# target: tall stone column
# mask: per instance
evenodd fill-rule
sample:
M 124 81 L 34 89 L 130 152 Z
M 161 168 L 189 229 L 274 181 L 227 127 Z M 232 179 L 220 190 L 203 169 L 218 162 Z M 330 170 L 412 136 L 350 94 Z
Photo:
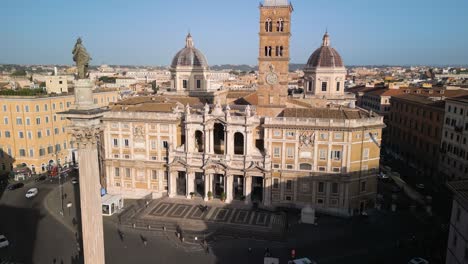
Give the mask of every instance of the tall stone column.
M 204 200 L 207 201 L 208 201 L 208 192 L 211 190 L 209 189 L 210 185 L 209 183 L 210 179 L 209 174 L 205 174 L 204 177 Z
M 245 194 L 244 194 L 246 198 L 245 200 L 245 204 L 249 204 L 251 201 L 251 195 L 252 181 L 252 177 L 247 175 L 245 177 L 245 184 L 244 186 Z
M 263 204 L 265 206 L 271 206 L 271 200 L 272 182 L 272 177 L 270 176 L 265 176 L 264 180 L 263 195 L 264 195 Z
M 195 182 L 195 173 L 191 171 L 188 171 L 187 174 L 187 182 L 186 187 L 187 185 L 187 190 L 186 197 L 188 198 L 192 197 L 190 195 L 191 192 L 195 192 L 194 184 Z
M 168 179 L 168 195 L 170 198 L 175 197 L 177 192 L 176 188 L 177 176 L 177 171 L 170 171 L 170 173 Z
M 81 217 L 82 229 L 83 251 L 85 262 L 87 264 L 98 264 L 105 263 L 103 227 L 102 212 L 99 175 L 98 154 L 97 145 L 101 131 L 99 124 L 93 123 L 91 119 L 87 126 L 73 127 L 71 131 L 78 145 L 79 176 L 80 180 L 79 184 L 81 208 L 82 208 Z
M 226 185 L 225 189 L 226 195 L 226 202 L 229 203 L 233 200 L 233 175 L 227 174 L 226 175 Z

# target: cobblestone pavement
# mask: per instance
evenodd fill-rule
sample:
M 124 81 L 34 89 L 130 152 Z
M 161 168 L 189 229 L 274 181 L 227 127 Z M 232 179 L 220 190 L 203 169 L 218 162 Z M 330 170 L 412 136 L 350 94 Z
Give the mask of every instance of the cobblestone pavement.
M 209 240 L 216 240 L 228 238 L 249 238 L 261 240 L 281 240 L 285 231 L 286 215 L 264 210 L 254 210 L 243 204 L 238 204 L 230 205 L 222 203 L 190 200 L 163 198 L 164 199 L 154 200 L 137 204 L 130 205 L 126 210 L 119 215 L 118 220 L 122 225 L 129 227 L 138 229 L 176 231 L 181 231 L 185 234 L 185 238 L 190 241 L 195 242 L 195 237 L 203 237 Z

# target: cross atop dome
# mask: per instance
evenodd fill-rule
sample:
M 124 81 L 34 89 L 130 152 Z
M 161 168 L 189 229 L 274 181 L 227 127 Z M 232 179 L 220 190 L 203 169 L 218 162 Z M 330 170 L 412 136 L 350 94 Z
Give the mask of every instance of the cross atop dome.
M 287 6 L 289 5 L 288 0 L 264 0 L 264 2 L 263 6 Z

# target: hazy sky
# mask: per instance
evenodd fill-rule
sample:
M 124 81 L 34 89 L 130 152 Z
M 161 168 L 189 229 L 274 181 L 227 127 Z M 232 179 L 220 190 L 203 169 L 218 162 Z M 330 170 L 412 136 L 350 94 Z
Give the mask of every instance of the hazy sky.
M 258 55 L 259 0 L 174 0 L 170 1 L 154 0 L 80 0 L 76 1 L 62 0 L 3 0 L 1 4 L 0 26 L 0 63 L 39 64 L 73 64 L 71 51 L 78 35 L 82 37 L 85 45 L 93 58 L 92 64 L 168 65 L 178 50 L 183 48 L 186 34 L 189 29 L 194 37 L 195 46 L 205 54 L 210 65 L 219 64 L 256 64 Z M 331 37 L 331 43 L 342 56 L 346 65 L 379 64 L 468 64 L 468 0 L 295 0 L 292 20 L 291 63 L 305 63 L 312 52 L 320 46 L 323 33 L 327 27 Z

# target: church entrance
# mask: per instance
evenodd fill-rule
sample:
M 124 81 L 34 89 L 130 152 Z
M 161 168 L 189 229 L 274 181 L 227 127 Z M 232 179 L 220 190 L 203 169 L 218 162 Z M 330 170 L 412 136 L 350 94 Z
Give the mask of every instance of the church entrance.
M 252 191 L 251 200 L 255 202 L 262 202 L 263 198 L 263 177 L 252 177 Z
M 205 182 L 205 178 L 203 174 L 204 173 L 196 172 L 195 175 L 195 195 L 203 197 L 204 196 Z
M 186 196 L 186 172 L 180 171 L 178 172 L 177 181 L 177 195 L 182 196 Z

